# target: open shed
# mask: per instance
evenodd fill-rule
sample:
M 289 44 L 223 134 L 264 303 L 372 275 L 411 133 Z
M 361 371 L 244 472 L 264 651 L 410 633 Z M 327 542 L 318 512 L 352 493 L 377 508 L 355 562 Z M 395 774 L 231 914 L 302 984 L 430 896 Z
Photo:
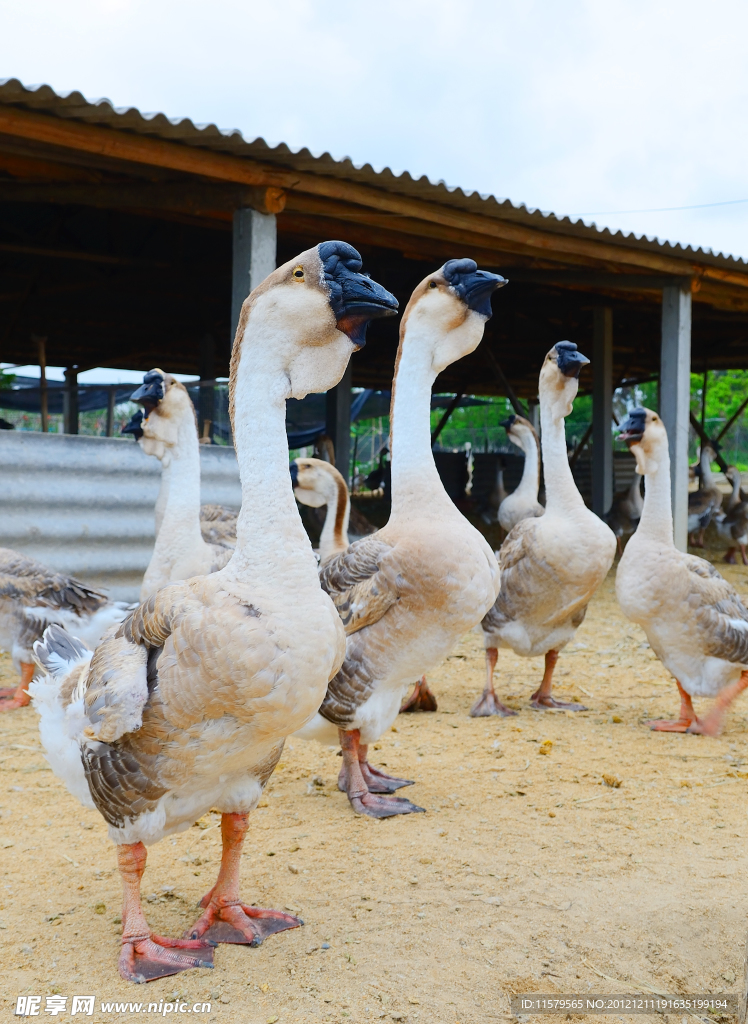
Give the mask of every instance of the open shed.
M 611 401 L 614 387 L 659 378 L 661 412 L 671 437 L 676 542 L 685 546 L 690 369 L 748 368 L 748 263 L 741 259 L 605 230 L 429 180 L 391 172 L 244 137 L 239 132 L 114 107 L 106 100 L 88 102 L 78 91 L 62 96 L 47 86 L 29 88 L 13 78 L 0 84 L 0 333 L 4 361 L 35 363 L 37 340 L 44 337 L 47 362 L 64 366 L 70 391 L 66 431 L 77 432 L 76 374 L 89 367 L 112 364 L 146 371 L 155 365 L 209 380 L 226 373 L 238 311 L 245 296 L 274 266 L 324 238 L 344 238 L 363 252 L 366 268 L 404 303 L 419 280 L 448 258 L 467 256 L 509 278 L 510 286 L 497 295 L 483 345 L 439 377 L 438 390 L 457 394 L 506 395 L 515 403 L 535 396 L 538 368 L 547 349 L 567 337 L 593 357 L 593 508 L 604 512 L 612 497 Z M 348 437 L 351 387 L 388 388 L 392 377 L 398 325 L 385 321 L 372 324 L 371 343 L 353 359 L 347 376 L 327 401 L 327 426 L 336 441 Z M 347 443 L 337 445 L 345 471 Z

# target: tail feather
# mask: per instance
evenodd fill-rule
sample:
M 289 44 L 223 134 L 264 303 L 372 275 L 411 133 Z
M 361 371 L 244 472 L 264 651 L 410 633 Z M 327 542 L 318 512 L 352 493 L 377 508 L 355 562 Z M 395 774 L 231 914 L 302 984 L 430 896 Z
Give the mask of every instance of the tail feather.
M 90 660 L 92 652 L 81 640 L 70 634 L 63 628 L 56 624 L 51 624 L 45 631 L 42 639 L 37 641 L 34 645 L 34 655 L 38 665 L 56 680 L 60 681 L 77 665 Z

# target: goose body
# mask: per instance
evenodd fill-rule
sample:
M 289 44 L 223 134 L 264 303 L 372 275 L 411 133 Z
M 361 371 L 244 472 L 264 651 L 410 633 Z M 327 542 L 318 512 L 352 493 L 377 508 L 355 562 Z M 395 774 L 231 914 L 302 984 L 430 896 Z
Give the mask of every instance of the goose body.
M 408 783 L 386 775 L 367 763 L 367 747 L 392 725 L 411 682 L 439 663 L 464 633 L 475 625 L 494 601 L 498 587 L 498 568 L 491 548 L 456 508 L 444 489 L 434 463 L 430 435 L 430 404 L 432 383 L 440 371 L 478 346 L 490 312 L 490 295 L 504 280 L 478 270 L 472 260 L 451 261 L 416 288 L 403 316 L 393 389 L 391 421 L 392 482 L 392 514 L 386 526 L 329 560 L 320 573 L 321 584 L 339 610 L 348 636 L 344 664 L 331 682 L 318 713 L 298 735 L 330 743 L 339 738 L 344 754 L 339 783 L 357 812 L 377 817 L 420 810 L 408 801 L 383 796 Z
M 121 602 L 111 602 L 104 594 L 89 587 L 73 577 L 55 571 L 35 560 L 10 549 L 0 548 L 0 646 L 10 650 L 14 665 L 21 675 L 19 688 L 4 693 L 0 710 L 11 710 L 29 703 L 27 688 L 34 674 L 33 646 L 42 636 L 47 626 L 55 623 L 79 635 L 88 646 L 95 646 L 109 627 L 122 621 L 134 606 Z
M 681 698 L 681 715 L 675 722 L 652 722 L 652 728 L 668 731 L 719 733 L 727 706 L 748 683 L 748 610 L 734 589 L 708 561 L 677 550 L 673 544 L 668 439 L 660 417 L 648 409 L 635 409 L 622 426 L 621 438 L 628 443 L 637 460 L 638 469 L 646 478 L 644 505 L 639 527 L 624 551 L 616 576 L 616 593 L 623 613 L 643 628 L 654 652 L 676 679 Z M 716 697 L 715 708 L 702 720 L 697 719 L 690 700 L 693 696 Z
M 500 524 L 507 533 L 523 519 L 541 517 L 545 512 L 545 507 L 538 502 L 538 494 L 540 478 L 540 443 L 537 433 L 531 423 L 521 416 L 515 415 L 503 422 L 510 441 L 522 449 L 525 456 L 522 478 L 518 487 L 503 499 L 499 508 L 498 516 Z
M 507 646 L 523 657 L 545 655 L 546 668 L 541 686 L 532 696 L 534 708 L 560 707 L 580 711 L 582 705 L 560 702 L 551 696 L 552 676 L 559 652 L 572 638 L 585 616 L 587 604 L 604 580 L 615 556 L 615 539 L 610 529 L 586 507 L 575 485 L 568 461 L 564 425 L 578 388 L 577 374 L 588 361 L 571 342 L 560 342 L 548 353 L 540 375 L 541 438 L 547 501 L 544 516 L 521 520 L 508 535 L 499 553 L 501 587 L 498 598 L 482 622 L 486 651 L 487 679 L 483 694 L 470 711 L 472 717 L 515 714 L 495 697 L 493 674 L 500 647 Z
M 700 455 L 699 468 L 699 490 L 689 493 L 688 500 L 688 531 L 692 546 L 704 548 L 704 534 L 713 516 L 721 511 L 722 499 L 722 494 L 716 484 L 711 469 L 711 463 L 715 456 L 714 450 L 708 445 L 703 445 Z M 694 536 L 698 530 L 698 540 Z
M 743 565 L 748 565 L 748 556 L 745 549 L 748 544 L 748 500 L 742 497 L 741 482 L 741 473 L 734 467 L 729 467 L 727 473 L 728 480 L 732 483 L 733 489 L 729 499 L 726 512 L 716 514 L 713 520 L 718 534 L 722 540 L 728 544 L 728 549 L 725 555 L 725 561 L 730 564 L 735 563 L 735 553 L 736 547 L 740 548 Z
M 121 975 L 132 981 L 150 980 L 211 961 L 213 941 L 258 944 L 266 935 L 301 923 L 290 915 L 248 906 L 239 898 L 239 864 L 249 816 L 280 755 L 285 737 L 314 715 L 345 653 L 344 631 L 334 605 L 319 586 L 316 562 L 298 514 L 289 478 L 285 415 L 286 400 L 329 389 L 340 380 L 352 351 L 363 344 L 367 320 L 396 311 L 395 298 L 360 272 L 361 259 L 351 246 L 330 241 L 309 250 L 272 273 L 244 302 L 232 355 L 230 405 L 243 497 L 234 556 L 223 569 L 159 589 L 91 654 L 62 631 L 49 630 L 35 650 L 48 675 L 32 688 L 50 764 L 76 795 L 92 801 L 106 821 L 117 848 L 124 893 Z M 146 863 L 145 845 L 186 827 L 213 806 L 222 812 L 223 857 L 217 883 L 203 901 L 204 912 L 184 940 L 165 940 L 151 934 L 140 903 L 140 880 Z

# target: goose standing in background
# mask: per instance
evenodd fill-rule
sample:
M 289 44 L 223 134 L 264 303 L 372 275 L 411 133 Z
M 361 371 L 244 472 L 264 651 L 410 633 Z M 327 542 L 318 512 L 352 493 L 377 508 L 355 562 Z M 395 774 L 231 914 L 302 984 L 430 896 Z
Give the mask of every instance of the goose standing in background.
M 498 517 L 500 525 L 508 534 L 516 524 L 524 519 L 539 517 L 545 513 L 545 508 L 537 501 L 540 481 L 540 442 L 536 431 L 530 421 L 515 414 L 502 422 L 510 441 L 523 450 L 525 457 L 522 478 L 517 488 L 503 500 L 499 508 Z
M 488 543 L 457 509 L 446 492 L 436 469 L 431 444 L 430 417 L 431 388 L 438 373 L 478 347 L 491 312 L 490 295 L 506 281 L 499 276 L 479 270 L 472 259 L 450 260 L 415 289 L 402 318 L 391 409 L 392 509 L 388 524 L 374 535 L 358 541 L 328 562 L 320 573 L 321 584 L 340 612 L 348 636 L 345 663 L 330 684 L 317 716 L 296 735 L 326 743 L 341 742 L 343 761 L 338 783 L 356 812 L 378 818 L 421 810 L 414 803 L 388 795 L 411 782 L 388 775 L 368 763 L 368 745 L 378 739 L 396 720 L 406 688 L 445 657 L 462 635 L 478 622 L 495 600 L 499 579 L 497 562 Z
M 541 684 L 532 696 L 532 706 L 538 710 L 549 708 L 584 710 L 582 705 L 558 701 L 551 695 L 553 671 L 560 651 L 571 639 L 585 617 L 587 605 L 607 575 L 615 555 L 616 541 L 610 529 L 585 506 L 569 467 L 564 421 L 571 411 L 578 387 L 578 373 L 590 361 L 578 351 L 576 344 L 562 340 L 547 355 L 540 374 L 539 390 L 543 463 L 547 501 L 543 517 L 521 520 L 506 538 L 499 553 L 501 585 L 496 602 L 482 621 L 486 651 L 487 681 L 482 695 L 470 711 L 472 717 L 516 714 L 496 697 L 493 680 L 499 646 L 509 646 L 515 653 L 527 657 L 545 655 L 545 670 Z
M 741 487 L 742 479 L 739 470 L 733 466 L 727 469 L 726 477 L 734 487 L 729 499 L 726 512 L 716 514 L 713 520 L 718 534 L 728 545 L 728 549 L 725 555 L 725 562 L 729 564 L 735 564 L 735 555 L 736 547 L 740 548 L 743 565 L 748 565 L 748 558 L 746 554 L 746 546 L 748 542 L 748 500 L 744 499 Z
M 653 721 L 650 728 L 661 731 L 701 733 L 713 736 L 720 732 L 728 706 L 748 684 L 748 610 L 734 589 L 707 560 L 680 551 L 674 547 L 668 438 L 660 416 L 646 408 L 634 409 L 621 426 L 620 440 L 625 441 L 636 458 L 639 473 L 647 477 L 643 510 L 638 529 L 629 542 L 619 565 L 616 578 L 616 594 L 623 613 L 643 628 L 653 651 L 675 678 L 681 700 L 680 716 L 676 721 Z M 712 710 L 702 719 L 697 718 L 691 702 L 694 696 L 716 697 Z
M 723 496 L 716 484 L 711 468 L 711 463 L 717 455 L 711 445 L 702 445 L 697 473 L 699 477 L 699 490 L 689 493 L 688 500 L 688 527 L 689 541 L 693 547 L 704 548 L 704 534 L 714 514 L 721 511 L 722 500 Z M 694 537 L 698 529 L 698 540 Z
M 95 646 L 109 627 L 122 621 L 135 605 L 110 601 L 106 595 L 87 586 L 75 578 L 51 569 L 31 558 L 9 549 L 0 548 L 0 645 L 10 650 L 14 666 L 21 676 L 19 687 L 0 690 L 0 711 L 15 710 L 31 702 L 27 690 L 35 671 L 33 644 L 40 639 L 49 624 L 58 623 L 79 637 L 89 646 Z
M 319 544 L 319 556 L 321 569 L 336 555 L 349 548 L 348 526 L 351 506 L 348 488 L 341 474 L 330 464 L 322 460 L 311 458 L 298 458 L 291 463 L 291 474 L 295 496 L 300 503 L 313 507 L 327 506 L 327 510 Z M 433 712 L 437 710 L 437 700 L 429 688 L 425 675 L 415 685 L 413 692 L 400 708 L 400 712 L 421 711 Z
M 619 557 L 623 554 L 622 537 L 627 537 L 635 532 L 640 518 L 643 506 L 643 498 L 641 488 L 642 479 L 637 470 L 629 487 L 625 490 L 615 494 L 610 508 L 604 518 L 616 537 Z
M 285 420 L 286 400 L 330 389 L 341 379 L 352 352 L 363 346 L 368 320 L 397 311 L 396 299 L 361 272 L 360 254 L 344 242 L 327 242 L 310 249 L 272 273 L 243 303 L 232 354 L 229 404 L 243 496 L 233 559 L 220 571 L 162 588 L 92 653 L 58 627 L 50 627 L 35 653 L 49 675 L 32 685 L 43 744 L 54 771 L 84 804 L 97 806 L 117 847 L 124 897 L 120 974 L 137 983 L 210 963 L 215 942 L 257 945 L 268 935 L 302 923 L 290 914 L 260 909 L 242 901 L 239 892 L 241 853 L 249 817 L 278 761 L 286 737 L 313 717 L 345 655 L 345 634 L 336 608 L 320 587 L 316 562 L 299 516 L 290 481 Z M 221 812 L 222 860 L 216 884 L 202 900 L 203 912 L 184 940 L 163 939 L 152 934 L 143 913 L 140 891 L 148 844 L 183 830 L 214 806 Z

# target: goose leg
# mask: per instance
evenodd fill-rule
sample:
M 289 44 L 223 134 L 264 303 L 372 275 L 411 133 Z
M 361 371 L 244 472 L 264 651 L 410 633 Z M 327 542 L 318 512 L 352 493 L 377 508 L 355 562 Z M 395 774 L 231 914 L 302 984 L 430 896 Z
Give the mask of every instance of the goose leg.
M 531 706 L 537 710 L 543 710 L 549 708 L 554 708 L 575 711 L 587 710 L 586 706 L 578 703 L 560 701 L 551 696 L 553 672 L 559 656 L 558 651 L 552 650 L 545 653 L 545 668 L 542 683 L 531 697 Z
M 735 547 L 730 547 L 726 552 L 724 562 L 728 564 L 735 564 L 736 560 L 735 555 Z
M 423 811 L 423 809 L 403 798 L 381 795 L 382 789 L 378 791 L 370 789 L 362 767 L 366 764 L 367 774 L 374 774 L 373 783 L 379 784 L 390 778 L 367 764 L 365 757 L 366 746 L 362 757 L 359 730 L 347 730 L 339 730 L 343 761 L 343 765 L 339 779 L 339 788 L 347 793 L 350 803 L 356 813 L 378 818 Z M 404 780 L 393 780 L 400 783 Z
M 0 690 L 0 711 L 7 711 L 26 706 L 30 703 L 30 696 L 26 691 L 32 680 L 36 665 L 23 662 L 21 662 L 21 683 L 17 688 Z
M 740 693 L 748 687 L 748 671 L 743 671 L 739 680 L 723 689 L 717 697 L 713 706 L 709 713 L 702 719 L 696 718 L 688 727 L 687 732 L 713 736 L 718 736 L 721 730 L 727 710 L 731 704 Z
M 242 904 L 239 894 L 239 885 L 242 847 L 248 827 L 248 814 L 223 813 L 221 818 L 222 850 L 222 859 L 216 884 L 201 901 L 204 912 L 195 924 L 184 934 L 194 939 L 216 943 L 244 944 L 257 947 L 268 936 L 277 932 L 301 926 L 304 922 L 296 917 L 279 911 L 262 909 Z
M 425 676 L 422 676 L 420 680 L 416 683 L 413 691 L 411 695 L 402 705 L 400 709 L 400 713 L 419 711 L 430 712 L 435 712 L 437 709 L 437 702 L 436 698 L 430 689 Z
M 494 647 L 487 647 L 486 652 L 486 662 L 487 680 L 482 695 L 472 707 L 469 713 L 470 717 L 485 717 L 496 715 L 504 717 L 514 716 L 518 713 L 499 701 L 495 693 L 493 679 L 498 656 L 498 649 Z
M 118 965 L 120 974 L 124 980 L 141 983 L 172 975 L 196 967 L 213 967 L 213 945 L 201 941 L 175 940 L 155 935 L 151 932 L 142 909 L 140 893 L 140 883 L 145 868 L 147 856 L 145 846 L 141 842 L 134 844 L 125 844 L 118 846 L 118 865 L 123 885 L 123 906 L 122 917 L 123 927 L 122 946 Z
M 674 721 L 666 720 L 654 720 L 649 722 L 650 729 L 657 731 L 686 732 L 690 731 L 690 727 L 697 722 L 696 715 L 692 705 L 691 697 L 683 688 L 677 679 L 676 684 L 681 697 L 681 706 L 679 719 Z
M 370 793 L 391 793 L 402 787 L 413 785 L 413 781 L 391 776 L 368 763 L 368 745 L 358 743 L 358 761 L 363 779 Z M 347 792 L 347 774 L 345 758 L 338 777 L 338 787 L 340 791 Z
M 746 554 L 746 546 L 744 543 L 740 545 L 741 554 L 743 565 L 748 565 L 748 558 Z

